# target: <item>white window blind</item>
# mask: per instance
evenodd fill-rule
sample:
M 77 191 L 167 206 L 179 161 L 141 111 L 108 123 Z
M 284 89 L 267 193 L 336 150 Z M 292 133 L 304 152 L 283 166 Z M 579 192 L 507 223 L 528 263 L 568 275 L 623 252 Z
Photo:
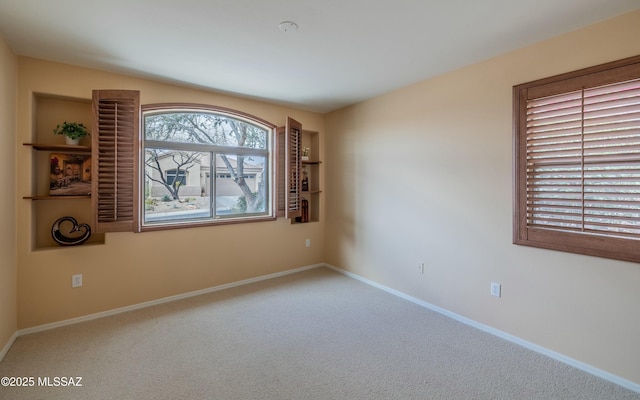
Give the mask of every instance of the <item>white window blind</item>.
M 526 100 L 526 227 L 578 232 L 598 235 L 640 238 L 640 78 L 546 97 Z

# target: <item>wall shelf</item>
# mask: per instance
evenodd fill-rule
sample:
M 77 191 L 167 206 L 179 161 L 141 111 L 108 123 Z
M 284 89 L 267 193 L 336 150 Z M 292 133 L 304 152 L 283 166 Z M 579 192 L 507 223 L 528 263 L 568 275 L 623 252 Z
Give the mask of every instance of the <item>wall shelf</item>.
M 309 160 L 301 160 L 301 164 L 303 170 L 302 174 L 308 179 L 308 190 L 301 191 L 302 198 L 308 202 L 307 218 L 301 217 L 295 218 L 292 222 L 296 223 L 317 222 L 320 220 L 321 184 L 321 173 L 320 168 L 322 161 L 319 160 L 320 156 L 320 140 L 319 133 L 314 131 L 302 130 L 302 146 L 310 149 Z
M 69 153 L 73 153 L 90 154 L 92 149 L 89 146 L 75 145 L 53 144 L 34 143 L 24 143 L 23 145 L 32 147 L 33 149 L 41 151 L 51 151 Z
M 91 197 L 90 195 L 78 196 L 79 195 L 66 196 L 60 195 L 62 196 L 24 196 L 23 199 L 30 200 L 60 200 L 81 199 L 90 199 Z
M 24 146 L 28 146 L 37 151 L 49 151 L 58 153 L 73 154 L 91 154 L 91 147 L 87 146 L 77 145 L 55 144 L 36 143 L 23 143 Z M 58 196 L 42 195 L 35 195 L 33 196 L 24 196 L 23 199 L 32 200 L 58 200 L 81 199 L 90 199 L 91 195 L 62 195 Z
M 72 216 L 80 223 L 90 223 L 94 217 L 91 201 L 90 188 L 85 192 L 75 192 L 68 195 L 60 194 L 50 195 L 51 177 L 51 154 L 91 156 L 92 150 L 88 138 L 83 139 L 82 145 L 66 145 L 63 136 L 53 134 L 53 129 L 64 120 L 80 123 L 91 127 L 92 117 L 92 100 L 37 93 L 33 97 L 34 118 L 31 136 L 23 142 L 23 149 L 29 149 L 29 155 L 25 155 L 24 166 L 29 165 L 31 173 L 31 180 L 28 185 L 30 191 L 22 199 L 30 201 L 33 232 L 31 250 L 63 248 L 73 248 L 77 246 L 59 246 L 52 238 L 51 229 L 56 220 L 64 216 Z M 93 232 L 89 240 L 81 246 L 105 244 L 105 234 Z M 84 175 L 89 174 L 91 166 L 87 165 L 79 173 Z M 82 178 L 83 183 L 91 180 Z

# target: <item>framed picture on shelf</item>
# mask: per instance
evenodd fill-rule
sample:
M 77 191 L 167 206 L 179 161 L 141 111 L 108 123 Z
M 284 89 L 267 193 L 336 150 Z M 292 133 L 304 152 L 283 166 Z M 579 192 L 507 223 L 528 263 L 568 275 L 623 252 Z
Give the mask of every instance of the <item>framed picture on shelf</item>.
M 51 196 L 69 196 L 90 195 L 91 191 L 91 156 L 87 154 L 66 154 L 52 153 L 50 156 L 50 188 L 49 192 Z

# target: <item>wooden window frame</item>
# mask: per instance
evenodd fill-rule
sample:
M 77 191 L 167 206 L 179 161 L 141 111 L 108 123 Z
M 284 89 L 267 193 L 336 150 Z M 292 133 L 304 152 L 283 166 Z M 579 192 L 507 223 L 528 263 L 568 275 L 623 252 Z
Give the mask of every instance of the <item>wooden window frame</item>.
M 637 79 L 640 79 L 640 55 L 621 60 L 514 86 L 513 91 L 514 172 L 513 244 L 523 245 L 587 255 L 636 262 L 640 262 L 640 235 L 623 237 L 611 234 L 598 234 L 543 228 L 529 224 L 527 209 L 527 158 L 527 102 L 531 100 L 568 92 Z

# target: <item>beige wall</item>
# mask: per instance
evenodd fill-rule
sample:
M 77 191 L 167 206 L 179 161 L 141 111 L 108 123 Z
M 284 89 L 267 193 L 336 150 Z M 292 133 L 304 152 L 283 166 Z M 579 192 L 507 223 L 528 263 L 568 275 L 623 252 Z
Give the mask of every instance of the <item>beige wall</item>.
M 17 330 L 325 261 L 431 303 L 640 384 L 640 346 L 639 290 L 640 268 L 634 264 L 511 245 L 511 87 L 515 84 L 628 56 L 639 54 L 640 12 L 636 12 L 463 69 L 324 116 L 251 100 L 27 58 L 16 58 L 0 40 L 0 164 L 17 175 L 16 193 L 0 192 L 0 318 L 0 349 Z M 95 88 L 141 89 L 142 103 L 169 102 L 200 102 L 242 110 L 282 126 L 288 114 L 303 123 L 305 129 L 320 131 L 322 168 L 326 168 L 324 192 L 326 203 L 320 223 L 292 226 L 284 221 L 152 232 L 107 234 L 103 243 L 72 248 L 32 249 L 37 233 L 51 228 L 37 225 L 34 202 L 18 199 L 33 192 L 31 150 L 21 145 L 34 139 L 33 92 L 87 99 Z M 488 295 L 490 281 L 503 283 L 503 298 L 497 299 Z M 72 290 L 69 277 L 77 273 L 84 274 L 84 287 Z M 425 262 L 425 275 L 416 274 L 417 264 Z M 304 248 L 307 237 L 313 241 L 310 249 Z M 16 102 L 14 98 L 16 72 L 18 77 Z M 17 209 L 17 227 L 12 210 Z
M 322 262 L 324 257 L 323 222 L 294 225 L 283 219 L 277 221 L 139 233 L 107 233 L 103 244 L 85 245 L 72 248 L 33 249 L 34 238 L 39 232 L 49 236 L 50 224 L 44 225 L 34 217 L 40 208 L 57 209 L 59 201 L 37 201 L 19 200 L 17 209 L 18 265 L 18 328 L 22 329 L 121 307 Z M 32 150 L 21 144 L 33 140 L 35 135 L 33 92 L 84 99 L 91 99 L 92 89 L 140 89 L 142 104 L 168 102 L 190 102 L 210 104 L 244 111 L 278 125 L 284 125 L 287 115 L 297 119 L 309 130 L 324 132 L 324 119 L 322 115 L 214 93 L 21 57 L 19 61 L 18 98 L 18 134 L 16 146 L 10 146 L 17 149 L 18 196 L 29 195 L 33 184 L 33 170 L 30 162 Z M 82 273 L 84 280 L 84 287 L 71 289 L 71 275 Z M 53 127 L 37 127 L 39 136 L 48 135 Z M 306 248 L 305 239 L 311 239 L 311 248 Z M 60 123 L 69 116 L 59 115 Z M 79 201 L 82 208 L 89 202 Z
M 16 108 L 15 104 L 17 69 L 17 58 L 9 48 L 3 38 L 0 37 L 0 170 L 4 171 L 3 184 L 4 190 L 0 190 L 0 352 L 16 331 L 17 315 L 17 276 L 15 216 L 16 199 L 15 188 L 16 184 L 15 169 Z
M 326 262 L 420 299 L 609 372 L 640 384 L 640 312 L 640 265 L 512 245 L 512 86 L 539 78 L 640 54 L 640 12 L 635 12 L 468 67 L 332 113 L 326 118 L 327 189 Z M 491 280 L 502 284 L 503 296 L 499 299 L 488 295 Z M 425 262 L 425 275 L 417 275 L 417 264 Z

